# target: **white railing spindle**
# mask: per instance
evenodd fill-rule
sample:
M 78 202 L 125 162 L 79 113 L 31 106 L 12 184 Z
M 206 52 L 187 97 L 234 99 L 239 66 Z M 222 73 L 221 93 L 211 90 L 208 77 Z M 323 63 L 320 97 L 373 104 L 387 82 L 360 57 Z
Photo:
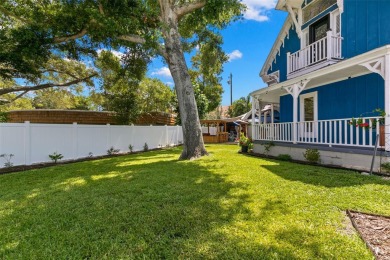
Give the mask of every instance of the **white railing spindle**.
M 294 53 L 287 53 L 287 73 L 290 74 L 294 72 L 302 69 L 324 60 L 338 59 L 342 59 L 341 52 L 341 43 L 343 38 L 338 36 L 332 36 L 332 32 L 330 30 L 327 34 L 327 36 L 317 41 Z

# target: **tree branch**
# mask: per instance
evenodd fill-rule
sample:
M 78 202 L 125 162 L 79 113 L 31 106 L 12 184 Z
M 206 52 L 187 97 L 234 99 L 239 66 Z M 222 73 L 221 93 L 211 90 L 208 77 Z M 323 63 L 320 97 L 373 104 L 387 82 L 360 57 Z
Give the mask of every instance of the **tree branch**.
M 29 21 L 25 19 L 16 15 L 5 8 L 1 6 L 0 7 L 0 13 L 2 13 L 7 16 L 22 22 L 25 23 L 26 23 Z
M 202 0 L 204 1 L 198 1 L 193 3 L 189 3 L 185 5 L 179 6 L 181 7 L 176 7 L 174 10 L 177 15 L 177 19 L 179 20 L 184 16 L 187 14 L 192 12 L 205 6 L 206 5 L 206 1 Z
M 117 37 L 118 39 L 130 42 L 141 44 L 145 44 L 145 39 L 139 36 L 135 35 L 122 35 Z
M 60 84 L 58 83 L 47 83 L 34 86 L 21 86 L 9 88 L 0 89 L 0 96 L 6 94 L 14 92 L 17 92 L 24 91 L 23 95 L 28 92 L 31 91 L 39 90 L 54 87 L 68 87 L 75 84 L 85 81 L 94 77 L 98 75 L 98 73 L 95 73 L 83 78 L 79 78 L 65 83 Z
M 80 31 L 80 32 L 73 35 L 61 37 L 56 37 L 53 39 L 54 43 L 59 43 L 66 42 L 80 38 L 87 34 L 87 29 L 85 28 Z
M 104 15 L 104 11 L 103 6 L 100 1 L 98 4 L 98 6 L 100 14 Z
M 64 74 L 69 76 L 75 79 L 79 78 L 76 75 L 66 71 L 62 71 L 54 69 L 48 69 L 46 70 L 42 70 L 41 72 L 42 74 L 50 72 L 61 74 Z

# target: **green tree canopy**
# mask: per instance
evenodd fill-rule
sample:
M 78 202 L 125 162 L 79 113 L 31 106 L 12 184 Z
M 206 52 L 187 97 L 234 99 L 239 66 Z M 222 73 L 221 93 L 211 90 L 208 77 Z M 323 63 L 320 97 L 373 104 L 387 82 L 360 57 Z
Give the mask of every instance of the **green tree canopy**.
M 250 111 L 251 107 L 250 96 L 246 97 L 248 98 L 243 97 L 233 102 L 232 106 L 230 107 L 229 108 L 228 113 L 230 117 L 234 117 L 242 115 Z
M 181 158 L 194 158 L 207 154 L 203 142 L 196 104 L 194 91 L 183 53 L 198 37 L 212 28 L 219 29 L 223 28 L 231 21 L 239 17 L 244 7 L 239 0 L 129 0 L 116 1 L 108 0 L 53 1 L 39 0 L 35 1 L 13 0 L 5 0 L 0 3 L 0 19 L 2 26 L 0 30 L 0 75 L 4 78 L 13 78 L 17 76 L 33 81 L 40 78 L 47 62 L 54 54 L 73 59 L 79 60 L 84 56 L 96 56 L 96 49 L 105 46 L 111 48 L 126 47 L 128 51 L 124 61 L 127 65 L 128 70 L 137 70 L 138 66 L 147 63 L 150 57 L 156 54 L 161 55 L 167 63 L 175 82 L 175 87 L 177 95 L 183 127 L 184 144 Z M 92 77 L 93 73 L 87 76 Z

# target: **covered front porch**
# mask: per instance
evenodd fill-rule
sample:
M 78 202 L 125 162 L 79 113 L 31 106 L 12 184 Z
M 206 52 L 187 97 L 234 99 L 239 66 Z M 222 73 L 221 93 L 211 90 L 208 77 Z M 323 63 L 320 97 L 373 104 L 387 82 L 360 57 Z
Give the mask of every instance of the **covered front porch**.
M 269 141 L 289 143 L 293 145 L 301 144 L 312 145 L 321 145 L 329 147 L 337 147 L 335 146 L 362 148 L 381 148 L 390 152 L 390 142 L 386 142 L 386 133 L 390 133 L 390 46 L 385 46 L 338 63 L 259 90 L 251 93 L 254 118 L 256 113 L 260 116 L 262 108 L 268 104 L 276 104 L 281 106 L 280 122 L 260 122 L 252 124 L 252 138 L 256 141 Z M 349 97 L 347 91 L 352 89 L 347 81 L 352 79 L 355 85 L 359 85 L 360 77 L 366 77 L 366 89 L 371 84 L 376 86 L 376 96 L 372 99 L 381 99 L 378 106 L 372 108 L 366 113 L 353 113 L 358 110 L 359 102 L 356 97 L 366 95 L 366 99 L 371 98 L 368 93 L 361 93 L 357 90 Z M 343 107 L 343 104 L 354 98 L 356 110 L 335 112 L 335 107 Z M 345 87 L 345 96 L 337 96 L 339 92 L 335 91 L 338 87 L 342 87 L 349 85 L 349 89 Z M 372 111 L 376 108 L 382 109 L 383 113 Z M 333 113 L 324 113 L 324 110 L 333 110 Z M 291 118 L 284 115 L 291 112 Z M 321 107 L 317 106 L 321 98 Z M 326 89 L 326 99 L 324 95 L 324 89 Z M 344 84 L 336 85 L 340 82 Z M 291 100 L 287 102 L 280 101 Z
M 279 123 L 256 124 L 252 126 L 253 140 L 284 142 L 295 144 L 317 144 L 326 145 L 330 147 L 335 146 L 347 146 L 373 148 L 385 148 L 385 128 L 383 124 L 383 118 L 379 116 L 375 117 L 365 117 L 341 119 L 310 121 Z

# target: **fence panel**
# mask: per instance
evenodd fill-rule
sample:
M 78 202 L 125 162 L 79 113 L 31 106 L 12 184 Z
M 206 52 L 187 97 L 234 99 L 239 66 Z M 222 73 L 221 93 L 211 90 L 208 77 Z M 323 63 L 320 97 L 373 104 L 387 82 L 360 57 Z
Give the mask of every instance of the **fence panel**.
M 73 159 L 72 138 L 72 125 L 42 124 L 30 124 L 30 149 L 26 148 L 26 152 L 30 151 L 30 161 L 27 157 L 26 165 L 27 164 L 42 162 L 42 160 L 50 160 L 48 156 L 49 154 L 53 154 L 55 152 L 60 153 L 64 156 L 63 160 Z
M 15 123 L 11 124 L 9 123 L 0 124 L 0 154 L 10 154 L 19 155 L 12 158 L 12 162 L 16 165 L 21 165 L 25 164 L 25 133 L 24 135 L 25 129 L 25 124 L 21 123 Z M 5 161 L 0 157 L 0 167 L 2 167 Z
M 177 145 L 183 142 L 183 135 L 181 126 L 122 126 L 100 125 L 57 124 L 33 124 L 27 123 L 0 123 L 0 154 L 13 154 L 14 156 L 11 161 L 15 165 L 31 164 L 50 161 L 49 155 L 55 152 L 60 153 L 64 156 L 63 160 L 82 158 L 90 155 L 97 156 L 107 154 L 107 150 L 111 147 L 118 149 L 122 152 L 128 152 L 130 143 L 135 151 L 142 151 L 146 142 L 150 149 L 171 145 Z M 0 157 L 0 168 L 4 166 L 5 159 Z
M 108 131 L 108 126 L 102 125 L 97 126 L 87 125 L 77 125 L 77 158 L 87 157 L 91 153 L 95 156 L 104 155 L 109 148 L 110 147 L 107 139 Z

